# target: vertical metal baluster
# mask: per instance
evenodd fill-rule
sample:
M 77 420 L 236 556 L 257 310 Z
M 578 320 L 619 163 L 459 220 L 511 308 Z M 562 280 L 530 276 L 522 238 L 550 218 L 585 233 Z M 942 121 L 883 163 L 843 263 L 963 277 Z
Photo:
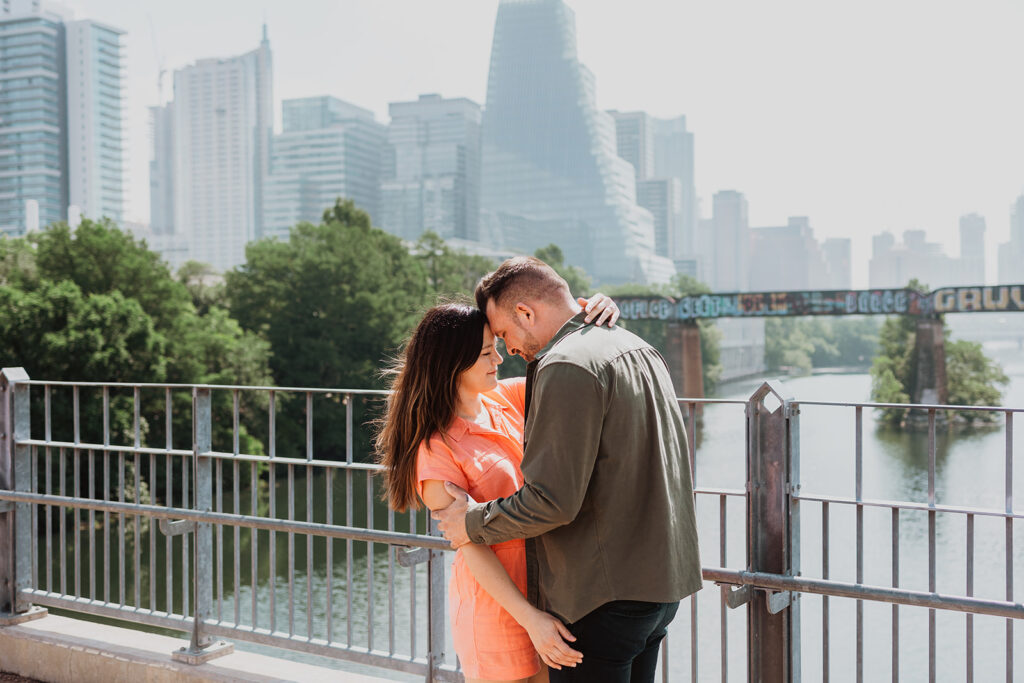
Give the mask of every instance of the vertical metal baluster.
M 63 596 L 67 596 L 67 567 L 66 518 L 67 508 L 61 506 L 59 515 L 60 567 L 60 591 Z M 59 495 L 63 498 L 66 494 L 65 486 L 66 474 L 66 465 L 65 461 L 66 451 L 63 447 L 58 450 L 59 464 Z
M 416 654 L 416 635 L 417 613 L 416 598 L 417 594 L 416 577 L 416 565 L 409 566 L 410 594 L 410 656 L 415 658 Z M 417 526 L 417 513 L 415 509 L 409 510 L 409 533 L 415 534 L 418 533 Z
M 95 527 L 95 510 L 89 510 L 87 519 L 88 529 L 89 553 L 89 594 L 90 600 L 96 601 L 96 576 Z M 95 452 L 91 448 L 88 452 L 88 482 L 87 489 L 89 498 L 94 500 L 96 496 L 95 493 Z
M 258 529 L 250 528 L 250 546 L 251 550 L 250 557 L 251 585 L 251 621 L 253 629 L 257 628 L 258 618 L 257 602 L 258 592 L 258 564 L 257 559 Z M 258 517 L 258 499 L 257 494 L 259 483 L 256 462 L 250 462 L 250 514 Z
M 269 514 L 270 518 L 276 518 L 276 465 L 274 461 L 276 454 L 276 392 L 271 390 L 269 394 Z M 269 534 L 269 589 L 270 621 L 269 626 L 271 633 L 276 632 L 276 533 L 270 529 Z
M 855 496 L 857 502 L 856 509 L 856 584 L 863 584 L 863 533 L 864 529 L 863 520 L 863 492 L 862 488 L 863 476 L 863 406 L 856 406 L 855 413 Z M 863 600 L 856 600 L 856 683 L 863 683 Z
M 252 527 L 249 531 L 249 571 L 252 583 L 252 616 L 253 630 L 258 622 L 258 614 L 256 610 L 256 601 L 259 585 L 259 565 L 256 561 L 257 545 L 259 538 L 259 531 Z M 252 461 L 249 465 L 249 513 L 254 517 L 259 516 L 259 508 L 257 504 L 256 492 L 259 487 L 259 477 L 256 473 L 256 463 Z
M 969 598 L 974 596 L 974 515 L 968 512 L 966 520 L 966 594 Z M 974 678 L 973 655 L 974 634 L 973 625 L 973 614 L 969 612 L 966 615 L 966 683 L 973 683 Z
M 53 506 L 48 505 L 45 509 L 46 537 L 46 591 L 53 592 L 52 573 L 53 564 L 52 557 L 52 518 Z M 52 441 L 51 418 L 51 393 L 50 385 L 44 385 L 44 437 L 47 444 Z M 52 450 L 48 444 L 45 450 L 45 471 L 44 475 L 47 494 L 53 494 L 52 479 Z
M 367 635 L 368 649 L 373 651 L 374 633 L 374 543 L 367 542 Z M 368 470 L 364 473 L 366 484 L 367 529 L 374 529 L 373 490 L 373 480 L 371 474 Z
M 728 671 L 727 606 L 723 594 L 720 604 L 720 663 L 722 683 L 728 683 Z M 727 498 L 723 493 L 720 497 L 719 506 L 719 523 L 720 527 L 719 538 L 719 545 L 720 567 L 727 568 Z M 663 671 L 668 672 L 663 660 Z
M 41 586 L 39 570 L 39 551 L 40 553 L 38 534 L 38 505 L 33 503 L 30 507 L 30 524 L 33 531 L 31 542 L 32 565 L 31 572 L 32 581 L 30 587 L 38 590 Z M 31 492 L 35 494 L 39 493 L 39 452 L 37 447 L 33 446 L 31 450 Z
M 822 682 L 827 683 L 830 679 L 830 607 L 828 595 L 822 595 Z M 829 564 L 830 558 L 829 503 L 825 500 L 822 504 L 822 579 L 829 580 L 830 568 Z
M 389 547 L 388 558 L 388 630 L 389 654 L 393 655 L 395 651 L 395 610 L 394 599 L 395 595 L 394 590 L 394 554 Z M 394 511 L 389 504 L 388 511 L 388 531 L 395 531 L 395 516 Z
M 698 633 L 699 629 L 698 618 L 698 605 L 696 596 L 689 596 L 691 619 L 690 642 L 691 658 L 691 682 L 698 683 Z M 697 488 L 696 463 L 696 456 L 695 452 L 696 438 L 688 439 L 690 443 L 690 455 L 691 481 L 693 488 Z M 668 668 L 667 655 L 668 647 L 667 636 L 662 646 L 662 654 L 663 667 L 666 672 Z M 696 403 L 691 403 L 691 426 L 695 425 L 695 417 Z M 694 494 L 694 505 L 696 505 L 696 494 Z
M 936 589 L 936 514 L 934 507 L 936 502 L 935 489 L 936 443 L 936 410 L 932 407 L 928 412 L 928 503 L 929 507 L 928 516 L 928 578 L 929 592 L 935 593 Z M 934 609 L 929 609 L 928 613 L 929 645 L 929 682 L 934 683 L 937 674 L 936 663 L 936 613 Z
M 333 576 L 334 572 L 333 555 L 334 539 L 329 536 L 326 540 L 326 573 L 327 585 L 326 626 L 326 639 L 328 643 L 333 642 Z M 333 510 L 334 506 L 333 491 L 333 481 L 335 469 L 329 466 L 326 470 L 326 518 L 325 522 L 328 526 L 333 524 Z
M 192 584 L 190 574 L 190 534 L 182 534 L 182 595 L 183 615 L 189 616 L 191 612 L 190 603 L 191 592 L 189 588 Z M 189 478 L 192 456 L 184 456 L 181 463 L 182 487 L 181 505 L 182 509 L 191 509 L 189 490 Z M 193 422 L 195 417 L 193 413 Z
M 173 507 L 173 456 L 170 452 L 173 448 L 172 391 L 168 386 L 165 390 L 165 447 L 167 451 L 165 458 L 165 486 L 163 499 L 165 507 Z M 169 615 L 174 613 L 173 604 L 173 539 L 168 534 L 165 538 L 165 589 L 166 611 Z
M 346 478 L 346 526 L 353 526 L 353 500 L 352 471 L 351 466 L 353 462 L 353 398 L 352 394 L 345 394 L 346 416 L 346 462 L 347 466 L 345 470 Z M 351 539 L 346 539 L 346 610 L 347 644 L 351 647 L 353 638 L 352 609 L 353 554 L 353 543 Z
M 224 575 L 224 556 L 223 525 L 218 523 L 215 527 L 215 541 L 216 549 L 214 553 L 216 564 L 216 612 L 218 622 L 223 622 L 223 597 Z M 223 458 L 215 458 L 215 484 L 214 504 L 217 512 L 223 512 Z
M 899 587 L 900 582 L 899 576 L 900 537 L 899 533 L 900 509 L 895 507 L 892 510 L 892 517 L 891 521 L 892 531 L 892 577 L 891 582 L 894 589 Z M 899 679 L 899 606 L 896 602 L 892 604 L 892 623 L 891 632 L 892 650 L 891 654 L 892 664 L 892 683 L 898 683 Z
M 240 473 L 239 458 L 240 448 L 239 425 L 240 418 L 239 391 L 235 388 L 232 392 L 233 398 L 233 458 L 232 462 L 233 470 L 233 514 L 240 515 Z M 236 524 L 233 527 L 233 574 L 234 622 L 235 626 L 240 625 L 240 597 L 239 593 L 240 583 L 240 526 Z
M 73 385 L 73 436 L 75 447 L 73 451 L 73 465 L 72 470 L 73 474 L 72 493 L 75 498 L 80 497 L 80 450 L 77 446 L 81 443 L 80 424 L 80 394 L 78 385 Z M 81 597 L 81 559 L 80 526 L 81 520 L 79 508 L 72 508 L 70 512 L 72 517 L 72 531 L 74 535 L 74 565 L 72 569 L 74 573 L 74 593 L 75 597 Z
M 156 611 L 156 540 L 157 520 L 151 517 L 149 521 L 149 528 L 148 532 L 149 542 L 149 611 Z M 155 452 L 149 454 L 149 477 L 150 505 L 157 505 L 157 464 Z
M 313 534 L 306 533 L 306 608 L 307 624 L 306 634 L 309 639 L 313 639 L 313 613 L 312 590 L 313 558 Z M 306 407 L 307 425 L 306 454 L 307 462 L 313 462 L 313 411 L 312 392 L 306 392 Z M 306 465 L 306 522 L 313 522 L 313 465 Z
M 103 473 L 103 490 L 105 502 L 110 500 L 110 490 L 109 486 L 110 476 L 110 453 L 107 449 L 110 444 L 110 419 L 109 410 L 110 406 L 109 387 L 103 385 L 102 392 L 103 439 L 104 452 Z M 111 558 L 110 547 L 110 527 L 111 513 L 104 510 L 104 560 L 103 565 L 104 581 L 104 601 L 110 603 Z
M 294 573 L 295 569 L 294 558 L 294 532 L 287 532 L 288 595 L 288 636 L 294 635 Z M 294 520 L 294 467 L 290 462 L 287 466 L 287 513 L 289 522 Z
M 1013 475 L 1013 413 L 1007 410 L 1006 419 L 1005 491 L 1005 509 L 1006 513 L 1005 524 L 1005 564 L 1006 586 L 1005 598 L 1007 602 L 1013 602 Z M 1014 629 L 1013 620 L 1008 618 L 1006 622 L 1006 679 L 1008 683 L 1013 683 L 1013 633 Z
M 117 514 L 118 524 L 118 572 L 119 586 L 118 595 L 119 605 L 125 606 L 127 601 L 126 592 L 126 539 L 125 528 L 127 521 L 126 514 L 122 512 Z M 118 502 L 125 503 L 125 455 L 123 451 L 118 451 Z
M 133 475 L 134 489 L 134 503 L 138 506 L 141 502 L 141 464 L 138 450 L 141 446 L 140 415 L 140 387 L 136 385 L 133 389 L 133 420 L 134 446 L 135 450 L 133 459 L 134 469 Z M 134 591 L 134 607 L 137 609 L 141 608 L 141 518 L 140 514 L 134 514 L 134 537 L 133 541 L 134 569 L 133 581 Z

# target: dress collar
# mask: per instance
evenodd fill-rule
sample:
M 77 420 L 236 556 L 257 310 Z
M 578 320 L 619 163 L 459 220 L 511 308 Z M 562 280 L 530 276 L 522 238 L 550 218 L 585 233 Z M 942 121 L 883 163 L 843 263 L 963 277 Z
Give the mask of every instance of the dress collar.
M 471 421 L 456 415 L 447 431 L 447 435 L 459 442 L 467 433 L 490 433 L 494 432 L 501 433 L 498 428 L 490 429 Z M 497 425 L 502 417 L 505 408 L 498 402 L 485 395 L 479 396 L 485 407 L 490 413 L 493 425 Z

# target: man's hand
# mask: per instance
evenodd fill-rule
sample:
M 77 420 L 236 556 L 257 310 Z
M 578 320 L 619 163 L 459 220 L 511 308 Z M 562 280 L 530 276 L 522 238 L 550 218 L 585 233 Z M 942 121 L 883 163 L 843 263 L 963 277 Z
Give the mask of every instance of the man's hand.
M 444 486 L 447 493 L 455 499 L 448 507 L 431 512 L 431 517 L 438 521 L 438 528 L 454 549 L 458 548 L 471 542 L 466 531 L 465 516 L 468 506 L 469 497 L 467 492 L 450 482 L 445 482 Z

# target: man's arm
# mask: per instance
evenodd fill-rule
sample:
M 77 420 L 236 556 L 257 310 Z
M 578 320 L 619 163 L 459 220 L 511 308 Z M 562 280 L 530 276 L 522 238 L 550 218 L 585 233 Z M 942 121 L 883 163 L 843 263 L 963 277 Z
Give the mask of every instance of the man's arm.
M 537 536 L 574 520 L 583 502 L 598 453 L 606 405 L 606 392 L 599 379 L 586 369 L 567 363 L 555 362 L 538 371 L 533 388 L 531 415 L 526 433 L 527 446 L 523 462 L 524 486 L 512 496 L 468 507 L 465 526 L 469 539 L 477 543 L 493 544 L 516 538 L 527 538 Z

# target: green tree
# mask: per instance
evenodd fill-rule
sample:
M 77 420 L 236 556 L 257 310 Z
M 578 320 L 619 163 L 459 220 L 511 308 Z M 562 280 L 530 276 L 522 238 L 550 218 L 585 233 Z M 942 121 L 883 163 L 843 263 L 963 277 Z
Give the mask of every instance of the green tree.
M 552 243 L 536 250 L 534 256 L 553 268 L 567 283 L 572 294 L 576 297 L 586 297 L 593 293 L 591 286 L 592 280 L 583 268 L 567 264 L 562 250 L 556 244 Z
M 460 250 L 452 249 L 442 238 L 432 231 L 426 231 L 412 248 L 411 252 L 420 264 L 428 279 L 430 288 L 438 299 L 471 298 L 476 285 L 480 278 L 497 267 L 495 262 L 485 256 L 469 254 Z
M 177 281 L 184 285 L 190 296 L 194 307 L 199 315 L 207 315 L 214 307 L 227 308 L 227 302 L 223 276 L 214 269 L 212 265 L 191 260 L 181 265 L 177 272 Z
M 887 317 L 880 330 L 878 355 L 874 358 L 870 373 L 872 377 L 872 400 L 881 403 L 910 403 L 912 389 L 917 380 L 914 360 L 917 318 L 911 316 Z M 949 404 L 954 405 L 997 405 L 1003 395 L 997 387 L 1008 383 L 1008 378 L 999 366 L 984 355 L 981 345 L 976 343 L 950 340 L 948 327 L 945 331 L 946 378 Z M 883 421 L 893 424 L 902 423 L 910 412 L 906 409 L 882 409 L 881 414 Z M 966 422 L 994 420 L 992 412 L 959 411 L 959 417 Z M 922 292 L 926 289 L 918 280 L 912 280 L 908 287 Z
M 261 334 L 269 343 L 272 353 L 270 364 L 275 382 L 281 386 L 365 389 L 383 387 L 381 368 L 410 332 L 433 295 L 423 265 L 396 237 L 371 226 L 368 215 L 349 201 L 341 201 L 325 212 L 322 224 L 300 223 L 291 230 L 288 241 L 262 240 L 248 245 L 246 264 L 226 274 L 226 287 L 231 313 L 244 329 Z M 337 459 L 345 457 L 345 409 L 338 394 L 314 406 L 314 449 L 318 457 Z M 299 452 L 305 442 L 305 397 L 300 395 L 282 395 L 279 404 L 281 414 L 277 420 L 278 452 Z M 358 398 L 355 415 L 357 426 L 368 419 L 371 405 Z M 358 444 L 365 453 L 369 438 L 361 431 Z
M 703 283 L 687 275 L 677 274 L 668 285 L 648 285 L 628 284 L 610 288 L 609 294 L 616 297 L 637 296 L 663 296 L 675 298 L 692 295 L 710 293 L 710 288 Z M 721 332 L 711 320 L 697 320 L 700 336 L 705 392 L 710 395 L 718 384 L 722 370 L 720 359 Z M 626 321 L 622 325 L 640 336 L 662 353 L 666 354 L 667 344 L 667 331 L 665 322 L 649 320 Z

